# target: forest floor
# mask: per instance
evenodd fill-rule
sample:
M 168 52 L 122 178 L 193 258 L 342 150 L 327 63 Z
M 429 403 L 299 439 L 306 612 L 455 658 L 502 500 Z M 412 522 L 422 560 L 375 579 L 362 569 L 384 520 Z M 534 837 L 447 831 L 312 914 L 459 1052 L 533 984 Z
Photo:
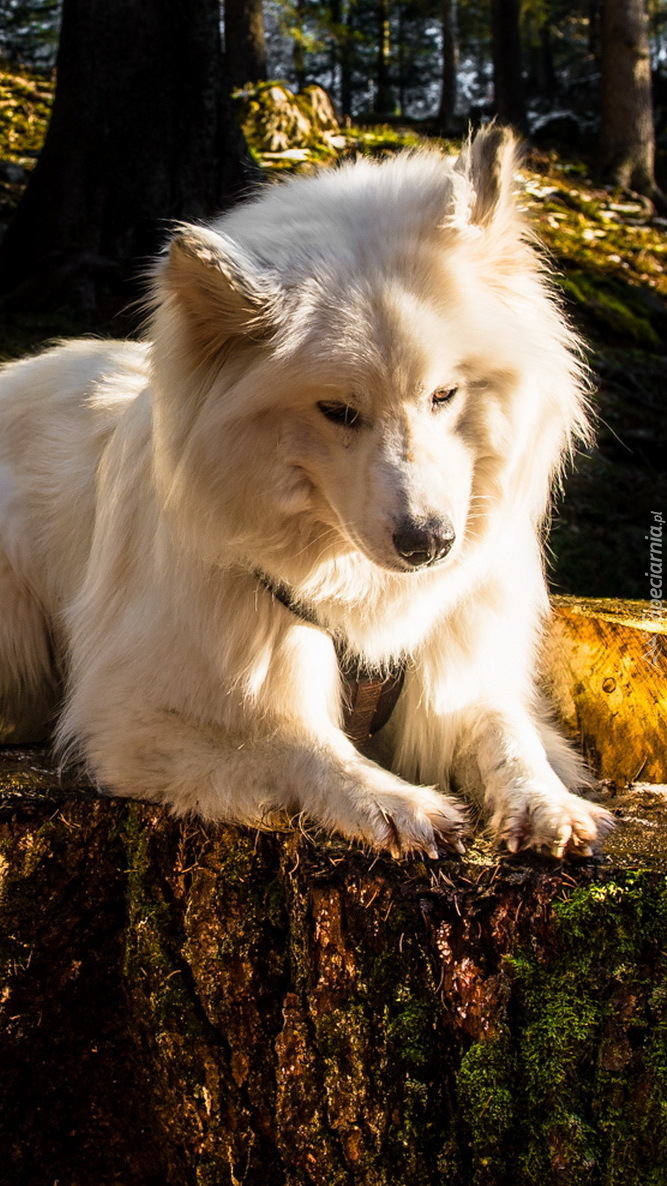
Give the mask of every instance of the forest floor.
M 566 495 L 556 506 L 550 539 L 551 579 L 554 592 L 646 599 L 649 595 L 647 538 L 653 511 L 667 512 L 667 268 L 667 220 L 655 217 L 638 196 L 599 187 L 592 178 L 592 161 L 563 149 L 530 149 L 522 172 L 523 200 L 574 322 L 590 344 L 590 364 L 598 380 L 594 402 L 599 423 L 596 446 L 579 456 L 575 473 L 568 478 Z M 43 78 L 0 71 L 0 232 L 10 219 L 43 140 L 51 104 L 51 83 Z M 66 312 L 20 318 L 0 325 L 0 358 L 10 358 L 51 338 L 83 329 Z M 325 159 L 357 152 L 385 153 L 421 142 L 418 128 L 369 127 L 344 130 Z M 305 150 L 271 157 L 254 151 L 262 167 L 301 170 L 322 162 L 322 153 Z M 446 151 L 457 151 L 457 144 L 444 141 Z

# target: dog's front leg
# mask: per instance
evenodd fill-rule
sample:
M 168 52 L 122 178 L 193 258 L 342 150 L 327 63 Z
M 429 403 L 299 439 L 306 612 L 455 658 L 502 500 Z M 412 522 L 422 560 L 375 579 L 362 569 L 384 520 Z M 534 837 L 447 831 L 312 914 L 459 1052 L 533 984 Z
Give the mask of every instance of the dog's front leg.
M 236 738 L 212 726 L 201 726 L 174 712 L 150 711 L 145 706 L 106 729 L 103 724 L 89 735 L 86 748 L 89 765 L 99 783 L 113 792 L 166 803 L 178 814 L 196 813 L 206 819 L 269 827 L 278 815 L 303 816 L 319 826 L 397 856 L 416 850 L 437 858 L 441 846 L 463 852 L 461 838 L 465 828 L 465 815 L 460 805 L 431 788 L 410 785 L 362 756 L 342 733 L 333 727 L 317 734 L 300 730 L 297 722 L 275 722 L 272 730 Z
M 613 826 L 613 819 L 605 809 L 569 791 L 550 764 L 536 725 L 526 711 L 519 707 L 514 711 L 481 708 L 477 717 L 472 743 L 466 752 L 478 768 L 484 804 L 493 834 L 513 852 L 523 849 L 534 849 L 560 858 L 567 852 L 589 856 L 593 845 Z
M 285 784 L 292 792 L 292 802 L 307 816 L 325 827 L 378 849 L 389 850 L 396 858 L 416 850 L 437 858 L 444 848 L 464 852 L 462 838 L 467 828 L 466 816 L 461 804 L 441 794 L 433 787 L 411 785 L 363 756 L 339 730 L 332 729 L 327 736 L 286 739 L 285 762 Z

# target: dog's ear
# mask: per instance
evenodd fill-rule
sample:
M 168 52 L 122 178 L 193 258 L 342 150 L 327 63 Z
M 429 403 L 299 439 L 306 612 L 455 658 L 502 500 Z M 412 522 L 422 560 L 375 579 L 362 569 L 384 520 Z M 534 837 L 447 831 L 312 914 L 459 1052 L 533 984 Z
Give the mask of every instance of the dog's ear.
M 280 298 L 280 285 L 272 273 L 261 269 L 230 239 L 207 228 L 184 224 L 176 232 L 171 241 L 166 259 L 160 267 L 158 286 L 161 299 L 170 298 L 185 318 L 192 343 L 201 358 L 211 358 L 228 350 L 233 342 L 243 339 L 253 342 L 265 341 L 275 329 Z
M 457 170 L 464 172 L 470 183 L 472 191 L 472 200 L 469 211 L 469 223 L 486 229 L 497 223 L 504 224 L 515 214 L 514 179 L 520 160 L 519 144 L 511 129 L 492 124 L 480 131 L 467 145 L 457 163 Z

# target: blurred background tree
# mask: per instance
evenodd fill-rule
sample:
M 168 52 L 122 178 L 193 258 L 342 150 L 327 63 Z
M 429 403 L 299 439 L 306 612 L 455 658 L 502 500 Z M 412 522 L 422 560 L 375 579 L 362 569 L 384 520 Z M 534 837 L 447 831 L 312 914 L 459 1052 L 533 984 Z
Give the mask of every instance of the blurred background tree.
M 44 144 L 17 209 L 0 244 L 0 291 L 11 294 L 13 307 L 50 308 L 66 299 L 78 312 L 95 315 L 137 296 L 131 281 L 164 240 L 168 220 L 201 217 L 227 205 L 253 174 L 242 136 L 234 121 L 223 74 L 218 0 L 192 0 L 186 5 L 146 0 L 63 0 L 53 109 Z M 34 23 L 27 22 L 28 3 L 24 4 L 22 55 L 37 65 L 40 49 L 36 36 L 38 12 L 43 16 L 44 4 L 37 4 Z M 5 5 L 6 26 L 17 39 L 18 5 Z
M 618 156 L 622 138 L 647 140 L 652 93 L 661 124 L 667 83 L 667 0 L 440 0 L 294 0 L 207 0 L 211 53 L 218 55 L 216 23 L 221 25 L 226 45 L 223 90 L 274 77 L 302 88 L 315 82 L 325 88 L 343 116 L 430 119 L 437 126 L 464 129 L 468 122 L 493 113 L 531 133 L 548 119 L 566 116 L 587 142 L 602 127 L 602 165 L 624 184 L 636 184 L 647 163 L 619 173 Z M 54 65 L 62 0 L 0 0 L 0 56 L 6 61 L 44 69 Z M 181 20 L 185 56 L 199 25 L 201 0 L 191 5 L 162 4 L 159 9 L 168 28 Z M 136 0 L 107 6 L 107 25 L 114 9 L 116 25 L 136 20 L 144 7 Z M 77 8 L 75 17 L 89 25 L 97 20 L 96 3 Z M 153 44 L 158 51 L 164 38 L 158 33 Z M 74 0 L 65 0 L 66 13 Z M 94 52 L 105 52 L 100 42 Z
M 528 122 L 525 95 L 521 30 L 521 12 L 519 0 L 491 0 L 491 24 L 495 110 L 498 117 L 503 123 L 511 124 L 524 134 L 528 131 Z
M 664 208 L 665 200 L 655 182 L 655 145 L 649 22 L 649 14 L 644 0 L 602 0 L 600 39 L 601 75 L 601 128 L 600 137 L 601 169 L 604 176 L 614 184 L 641 192 Z
M 61 15 L 61 0 L 0 0 L 0 55 L 9 63 L 26 63 L 35 66 L 51 67 L 55 58 Z
M 225 76 L 230 87 L 241 87 L 248 83 L 254 83 L 265 80 L 267 76 L 267 67 L 262 0 L 225 0 L 224 9 L 224 34 L 226 50 L 225 61 Z
M 495 116 L 524 130 L 528 141 L 524 201 L 554 264 L 554 274 L 572 318 L 586 335 L 599 381 L 600 427 L 597 450 L 582 458 L 550 537 L 557 557 L 556 587 L 566 591 L 645 597 L 645 534 L 650 512 L 667 501 L 664 383 L 667 325 L 664 198 L 656 182 L 665 177 L 665 114 L 667 98 L 667 0 L 242 0 L 21 0 L 0 0 L 0 309 L 0 354 L 12 356 L 47 338 L 88 328 L 121 334 L 137 329 L 139 313 L 123 313 L 140 292 L 139 278 L 175 219 L 203 219 L 232 202 L 268 170 L 309 168 L 348 152 L 388 152 L 430 136 L 452 137 L 451 152 L 470 127 Z
M 269 74 L 303 86 L 315 82 L 326 88 L 343 114 L 359 117 L 377 115 L 434 119 L 447 124 L 455 107 L 462 128 L 470 116 L 495 112 L 531 131 L 541 117 L 567 111 L 587 139 L 599 128 L 602 62 L 615 52 L 600 34 L 602 12 L 626 13 L 633 24 L 643 21 L 646 32 L 643 54 L 661 97 L 667 74 L 667 0 L 492 0 L 333 0 L 327 5 L 306 0 L 264 0 Z M 615 99 L 621 100 L 619 77 Z

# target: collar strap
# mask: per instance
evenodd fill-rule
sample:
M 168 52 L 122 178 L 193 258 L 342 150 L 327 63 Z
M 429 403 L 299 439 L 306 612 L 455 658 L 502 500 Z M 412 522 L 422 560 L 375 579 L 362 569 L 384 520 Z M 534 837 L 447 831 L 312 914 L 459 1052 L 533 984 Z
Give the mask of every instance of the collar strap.
M 351 656 L 343 649 L 340 641 L 319 622 L 314 612 L 307 606 L 293 597 L 287 584 L 275 582 L 263 572 L 256 570 L 254 574 L 258 581 L 271 596 L 297 617 L 308 624 L 329 633 L 335 646 L 339 667 L 344 684 L 344 717 L 343 730 L 356 746 L 362 744 L 379 731 L 388 721 L 398 700 L 405 676 L 405 660 L 400 660 L 388 669 L 373 668 L 357 656 Z

